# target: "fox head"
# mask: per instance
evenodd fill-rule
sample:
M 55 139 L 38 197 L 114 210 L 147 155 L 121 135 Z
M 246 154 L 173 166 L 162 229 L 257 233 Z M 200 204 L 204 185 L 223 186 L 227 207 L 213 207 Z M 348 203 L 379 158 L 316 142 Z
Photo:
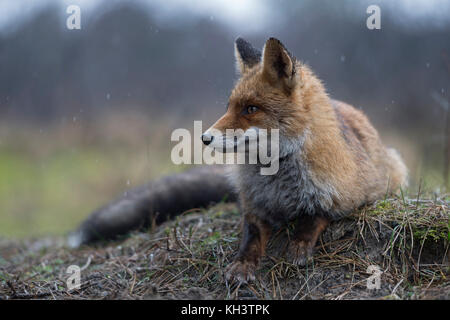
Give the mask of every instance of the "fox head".
M 207 145 L 216 149 L 223 150 L 227 147 L 238 145 L 244 141 L 243 134 L 249 130 L 255 130 L 266 129 L 269 135 L 272 129 L 278 129 L 279 133 L 281 152 L 283 141 L 298 138 L 306 128 L 308 120 L 308 110 L 302 95 L 302 89 L 304 85 L 304 79 L 305 67 L 295 59 L 278 39 L 273 38 L 267 39 L 262 53 L 242 38 L 238 38 L 235 42 L 235 52 L 236 64 L 240 77 L 230 95 L 226 113 L 209 128 L 202 136 L 202 141 Z M 232 135 L 227 133 L 228 129 L 235 130 L 236 134 Z

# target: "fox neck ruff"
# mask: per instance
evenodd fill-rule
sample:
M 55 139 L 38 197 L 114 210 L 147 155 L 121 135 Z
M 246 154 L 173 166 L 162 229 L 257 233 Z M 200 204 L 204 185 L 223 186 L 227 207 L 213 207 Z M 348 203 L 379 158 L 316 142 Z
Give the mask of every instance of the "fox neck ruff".
M 260 175 L 260 164 L 235 165 L 231 171 L 231 182 L 236 186 L 244 213 L 250 212 L 257 215 L 264 220 L 276 226 L 289 222 L 304 214 L 313 215 L 324 215 L 334 219 L 331 209 L 336 192 L 333 187 L 323 188 L 317 187 L 311 178 L 311 174 L 305 156 L 303 147 L 309 131 L 305 130 L 302 136 L 295 139 L 280 136 L 280 152 L 279 163 L 279 171 L 272 175 Z

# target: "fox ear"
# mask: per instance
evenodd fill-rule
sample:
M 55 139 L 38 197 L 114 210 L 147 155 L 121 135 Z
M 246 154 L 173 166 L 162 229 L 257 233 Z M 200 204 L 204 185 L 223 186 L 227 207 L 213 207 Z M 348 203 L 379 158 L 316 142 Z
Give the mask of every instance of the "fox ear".
M 248 70 L 257 64 L 261 61 L 261 52 L 257 49 L 253 47 L 250 43 L 239 37 L 235 42 L 235 54 L 237 69 L 241 75 L 245 74 Z
M 296 59 L 293 57 L 279 40 L 274 38 L 271 38 L 266 41 L 263 52 L 263 73 L 266 78 L 271 84 L 276 85 L 282 84 L 288 89 L 292 89 L 295 84 L 295 67 Z

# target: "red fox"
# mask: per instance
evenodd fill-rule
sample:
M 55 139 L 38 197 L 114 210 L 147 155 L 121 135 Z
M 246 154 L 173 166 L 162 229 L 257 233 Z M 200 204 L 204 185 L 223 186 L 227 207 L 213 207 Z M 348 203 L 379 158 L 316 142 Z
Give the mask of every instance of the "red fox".
M 235 54 L 240 78 L 231 93 L 226 113 L 202 136 L 203 142 L 210 147 L 221 148 L 227 140 L 226 129 L 240 129 L 244 131 L 253 128 L 279 130 L 279 144 L 278 171 L 272 175 L 260 175 L 260 163 L 233 165 L 229 174 L 231 179 L 223 179 L 227 174 L 223 166 L 210 166 L 198 168 L 151 183 L 132 192 L 125 197 L 93 213 L 70 238 L 71 245 L 79 245 L 103 238 L 110 238 L 134 228 L 147 225 L 154 219 L 157 223 L 191 208 L 207 205 L 212 202 L 218 202 L 226 196 L 229 201 L 239 201 L 243 219 L 240 247 L 233 263 L 228 266 L 226 272 L 227 279 L 245 282 L 253 280 L 255 271 L 274 228 L 278 228 L 289 222 L 296 221 L 294 235 L 289 244 L 288 248 L 294 264 L 305 265 L 312 256 L 317 239 L 331 221 L 338 219 L 360 207 L 396 191 L 407 184 L 407 169 L 397 151 L 384 147 L 377 132 L 363 113 L 347 104 L 330 99 L 323 85 L 308 66 L 297 60 L 278 39 L 269 38 L 261 52 L 239 37 L 235 43 Z

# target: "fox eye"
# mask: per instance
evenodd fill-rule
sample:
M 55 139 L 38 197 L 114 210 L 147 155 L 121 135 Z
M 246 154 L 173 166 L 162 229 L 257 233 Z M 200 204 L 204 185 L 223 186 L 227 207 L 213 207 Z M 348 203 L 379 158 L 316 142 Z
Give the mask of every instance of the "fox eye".
M 243 110 L 243 114 L 251 114 L 259 110 L 258 106 L 250 105 L 248 106 Z

